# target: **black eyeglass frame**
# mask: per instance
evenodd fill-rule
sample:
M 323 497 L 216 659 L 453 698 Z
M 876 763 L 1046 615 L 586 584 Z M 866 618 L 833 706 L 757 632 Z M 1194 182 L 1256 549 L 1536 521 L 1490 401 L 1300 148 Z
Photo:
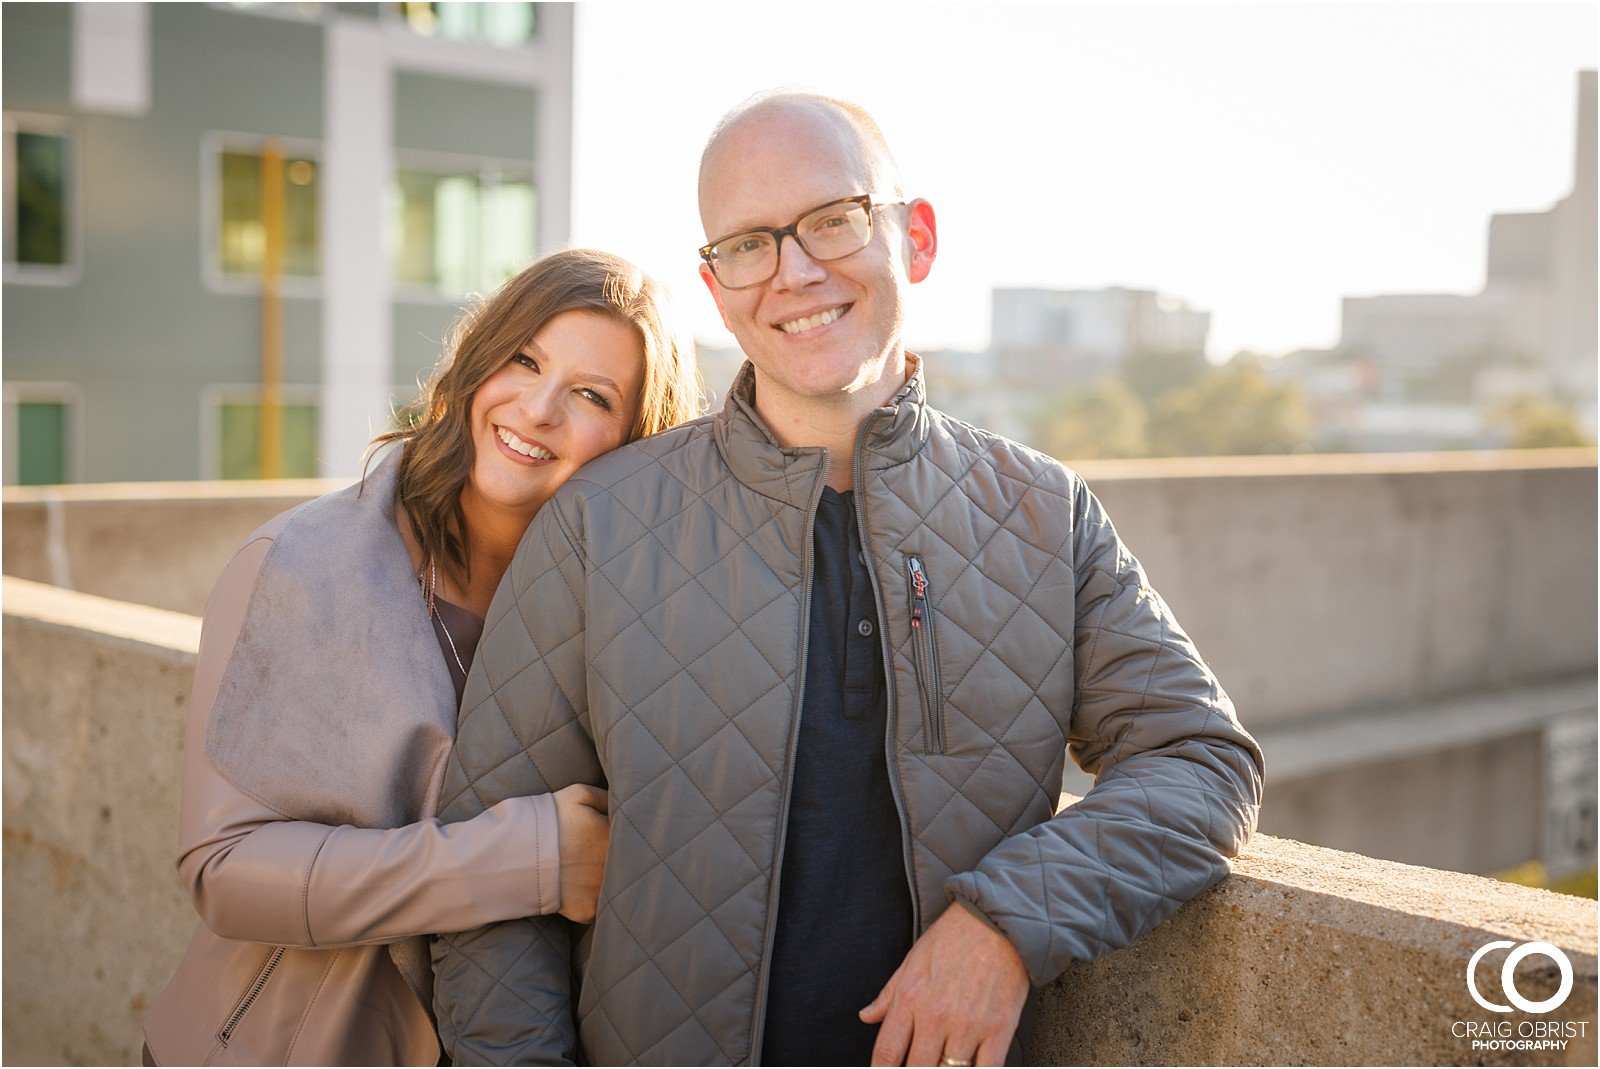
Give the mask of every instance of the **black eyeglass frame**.
M 873 213 L 876 209 L 906 205 L 909 201 L 882 199 L 892 195 L 867 193 L 831 200 L 815 206 L 801 213 L 791 225 L 782 228 L 752 227 L 731 233 L 710 242 L 697 251 L 724 289 L 743 289 L 764 284 L 776 275 L 781 258 L 782 239 L 786 236 L 793 238 L 809 258 L 817 262 L 827 262 L 845 258 L 867 247 L 872 237 Z M 809 216 L 826 208 L 851 203 L 866 209 L 868 222 L 867 241 L 859 248 L 849 253 L 824 258 L 813 255 L 798 231 L 799 225 Z M 765 234 L 772 237 L 776 251 L 773 272 L 761 280 L 738 286 L 732 286 L 723 281 L 717 267 L 715 247 L 725 242 L 751 234 Z

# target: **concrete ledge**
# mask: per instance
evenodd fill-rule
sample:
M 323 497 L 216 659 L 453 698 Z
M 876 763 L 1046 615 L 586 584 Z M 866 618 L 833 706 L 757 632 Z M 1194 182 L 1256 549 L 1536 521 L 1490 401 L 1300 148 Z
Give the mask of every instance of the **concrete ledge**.
M 42 627 L 53 627 L 69 633 L 89 628 L 107 640 L 118 640 L 136 645 L 153 655 L 170 657 L 191 667 L 198 652 L 201 628 L 201 618 L 192 615 L 110 599 L 5 575 L 0 581 L 5 616 L 31 620 Z
M 1259 835 L 1223 884 L 1190 903 L 1138 943 L 1092 964 L 1075 965 L 1045 991 L 1031 1059 L 1037 1064 L 1594 1065 L 1596 1050 L 1596 911 L 1591 901 L 1449 872 L 1396 864 Z M 1576 977 L 1564 1005 L 1545 1015 L 1491 1013 L 1472 1002 L 1465 985 L 1466 966 L 1475 950 L 1495 939 L 1550 942 L 1566 952 Z M 1583 1035 L 1567 1043 L 1565 1051 L 1486 1051 L 1452 1033 L 1485 1021 L 1508 1020 L 1513 1031 L 1530 1021 L 1583 1023 Z M 1517 988 L 1525 999 L 1540 1000 L 1555 994 L 1557 969 L 1545 956 L 1529 955 L 1515 969 Z M 1477 971 L 1480 992 L 1497 1002 L 1505 948 L 1487 954 Z
M 7 487 L 4 492 L 4 573 L 10 575 L 125 601 L 199 615 L 214 583 L 230 557 L 254 530 L 270 518 L 309 499 L 348 484 L 348 480 L 307 480 L 256 482 L 143 483 L 40 487 Z
M 1366 474 L 1398 474 L 1428 472 L 1474 472 L 1595 468 L 1600 455 L 1594 447 L 1522 450 L 1460 451 L 1398 453 L 1318 454 L 1216 457 L 1188 457 L 1068 462 L 1088 481 L 1176 478 L 1236 478 L 1340 476 Z

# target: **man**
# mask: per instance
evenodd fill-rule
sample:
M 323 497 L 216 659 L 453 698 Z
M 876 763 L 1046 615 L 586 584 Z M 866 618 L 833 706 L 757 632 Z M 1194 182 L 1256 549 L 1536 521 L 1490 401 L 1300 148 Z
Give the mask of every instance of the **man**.
M 906 289 L 928 276 L 938 247 L 932 206 L 904 196 L 895 164 L 871 116 L 843 101 L 787 92 L 759 98 L 725 117 L 704 153 L 700 179 L 706 284 L 748 358 L 721 413 L 613 453 L 575 475 L 531 526 L 496 600 L 471 674 L 443 795 L 444 819 L 464 819 L 503 798 L 585 781 L 609 786 L 612 833 L 608 868 L 593 929 L 542 917 L 439 938 L 434 948 L 440 1033 L 457 1062 L 573 1060 L 604 1064 L 1001 1064 L 1031 988 L 1135 938 L 1222 877 L 1255 826 L 1261 758 L 1217 683 L 1079 478 L 1053 460 L 926 407 L 919 361 L 902 347 Z M 1080 803 L 1055 814 L 1067 749 L 1098 781 Z

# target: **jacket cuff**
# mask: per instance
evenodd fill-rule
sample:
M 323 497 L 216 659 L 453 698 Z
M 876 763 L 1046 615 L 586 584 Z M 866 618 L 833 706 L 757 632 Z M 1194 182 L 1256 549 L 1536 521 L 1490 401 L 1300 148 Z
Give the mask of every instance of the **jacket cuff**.
M 974 902 L 960 895 L 952 894 L 949 896 L 954 904 L 962 908 L 973 917 L 998 934 L 1005 936 L 1004 931 Z
M 535 854 L 536 887 L 538 892 L 537 915 L 557 914 L 561 907 L 561 882 L 558 811 L 552 792 L 531 796 L 530 805 L 533 815 L 533 843 Z
M 1053 968 L 1047 938 L 1044 946 L 1028 938 L 1028 925 L 1014 923 L 1018 919 L 1002 910 L 991 913 L 985 906 L 990 880 L 980 872 L 965 872 L 951 876 L 944 883 L 945 894 L 955 903 L 963 907 L 976 918 L 1006 938 L 1017 951 L 1033 986 L 1042 987 L 1057 978 L 1061 968 Z

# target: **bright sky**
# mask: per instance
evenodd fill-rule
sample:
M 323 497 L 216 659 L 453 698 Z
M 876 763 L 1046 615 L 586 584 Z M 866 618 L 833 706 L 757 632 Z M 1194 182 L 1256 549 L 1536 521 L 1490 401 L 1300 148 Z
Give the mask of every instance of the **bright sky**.
M 791 83 L 858 100 L 877 116 L 902 166 L 910 193 L 928 198 L 938 211 L 941 250 L 932 276 L 913 291 L 907 342 L 914 348 L 982 348 L 989 339 L 989 288 L 1000 285 L 1155 287 L 1213 312 L 1211 354 L 1217 360 L 1242 347 L 1275 353 L 1336 342 L 1340 296 L 1384 292 L 1469 292 L 1481 284 L 1488 217 L 1494 211 L 1542 210 L 1570 189 L 1577 71 L 1600 57 L 1600 9 L 1594 3 L 1411 3 L 1287 2 L 1180 3 L 586 3 L 577 12 L 573 241 L 626 254 L 671 287 L 681 314 L 703 343 L 732 344 L 695 272 L 702 235 L 694 199 L 698 153 L 719 115 L 754 91 Z

